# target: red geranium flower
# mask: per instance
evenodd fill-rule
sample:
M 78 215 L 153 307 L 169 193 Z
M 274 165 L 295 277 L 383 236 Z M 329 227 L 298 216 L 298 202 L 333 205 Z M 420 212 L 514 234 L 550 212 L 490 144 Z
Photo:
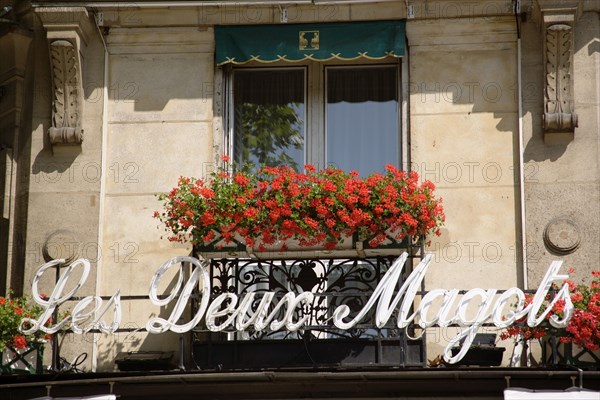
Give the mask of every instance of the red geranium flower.
M 433 233 L 438 234 L 445 217 L 440 202 L 433 194 L 434 186 L 430 182 L 418 183 L 418 176 L 415 172 L 408 174 L 388 164 L 385 174 L 376 173 L 363 180 L 355 170 L 348 173 L 333 167 L 317 170 L 314 166 L 306 165 L 303 172 L 297 172 L 287 166 L 274 167 L 264 166 L 253 173 L 238 171 L 228 164 L 209 175 L 207 180 L 180 177 L 178 186 L 160 198 L 163 202 L 164 210 L 153 215 L 165 224 L 169 240 L 183 242 L 190 241 L 194 244 L 216 243 L 221 246 L 233 241 L 263 248 L 278 241 L 294 238 L 303 246 L 318 246 L 329 249 L 335 248 L 343 236 L 355 235 L 375 246 L 392 237 L 403 239 L 409 235 L 418 237 Z M 223 161 L 229 163 L 229 158 L 224 156 Z
M 18 335 L 14 337 L 13 342 L 13 347 L 17 349 L 25 349 L 27 346 L 27 341 L 23 335 Z

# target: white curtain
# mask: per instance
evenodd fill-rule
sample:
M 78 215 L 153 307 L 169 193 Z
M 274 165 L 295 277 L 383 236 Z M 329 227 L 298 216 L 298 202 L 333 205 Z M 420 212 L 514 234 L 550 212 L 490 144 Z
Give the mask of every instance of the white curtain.
M 356 170 L 364 177 L 374 172 L 384 173 L 386 164 L 399 165 L 399 132 L 397 82 L 397 67 L 327 68 L 326 144 L 327 148 L 327 163 L 347 171 Z

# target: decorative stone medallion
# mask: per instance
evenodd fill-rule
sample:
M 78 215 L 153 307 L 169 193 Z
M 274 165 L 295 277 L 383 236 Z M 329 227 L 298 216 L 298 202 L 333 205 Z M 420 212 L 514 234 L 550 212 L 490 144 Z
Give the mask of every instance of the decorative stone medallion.
M 554 219 L 547 224 L 543 234 L 544 243 L 548 249 L 550 251 L 555 254 L 562 255 L 573 253 L 580 246 L 581 238 L 580 229 L 574 221 L 566 217 L 559 217 Z
M 69 264 L 80 257 L 81 247 L 81 243 L 76 238 L 74 233 L 69 230 L 56 230 L 47 237 L 42 247 L 42 253 L 45 260 L 47 262 L 57 259 L 65 258 L 65 264 Z

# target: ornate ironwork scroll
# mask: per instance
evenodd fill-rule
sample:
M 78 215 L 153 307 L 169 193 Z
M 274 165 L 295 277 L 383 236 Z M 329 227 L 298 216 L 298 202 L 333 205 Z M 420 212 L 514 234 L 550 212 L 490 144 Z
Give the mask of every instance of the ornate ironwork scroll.
M 261 306 L 262 294 L 269 292 L 276 293 L 268 312 L 279 312 L 275 319 L 282 320 L 287 307 L 276 308 L 280 300 L 289 292 L 297 293 L 312 292 L 314 296 L 311 303 L 304 303 L 294 309 L 293 321 L 308 318 L 304 328 L 293 333 L 286 330 L 272 331 L 235 331 L 214 333 L 202 328 L 194 330 L 192 358 L 199 369 L 274 369 L 299 366 L 328 367 L 338 365 L 361 366 L 368 365 L 423 366 L 425 362 L 425 339 L 409 339 L 404 329 L 398 329 L 393 315 L 388 325 L 377 329 L 373 309 L 351 330 L 340 330 L 332 323 L 332 316 L 335 309 L 341 305 L 347 305 L 351 311 L 347 318 L 351 318 L 360 312 L 373 294 L 379 282 L 398 256 L 380 256 L 368 258 L 322 259 L 275 259 L 263 260 L 230 258 L 212 259 L 210 268 L 211 300 L 225 293 L 235 294 L 240 298 L 249 293 L 256 294 L 245 318 L 249 320 Z M 413 259 L 409 258 L 409 262 L 401 278 L 401 282 L 411 273 Z M 410 335 L 415 333 L 409 328 Z
M 233 293 L 240 296 L 252 292 L 258 295 L 249 309 L 248 317 L 257 310 L 261 299 L 260 293 L 275 292 L 275 299 L 270 309 L 275 309 L 278 300 L 289 292 L 300 293 L 309 291 L 315 294 L 313 302 L 295 310 L 296 318 L 310 317 L 305 329 L 300 332 L 273 332 L 269 331 L 236 333 L 238 339 L 256 340 L 278 338 L 299 338 L 308 334 L 317 338 L 355 338 L 398 337 L 398 331 L 390 321 L 390 326 L 379 329 L 373 328 L 375 324 L 372 316 L 368 316 L 352 330 L 339 330 L 331 322 L 332 312 L 339 306 L 346 303 L 352 311 L 357 313 L 363 308 L 382 277 L 396 257 L 377 257 L 379 258 L 329 259 L 273 260 L 232 259 L 211 260 L 211 275 L 212 299 L 223 293 Z M 278 318 L 282 318 L 285 311 L 282 307 Z

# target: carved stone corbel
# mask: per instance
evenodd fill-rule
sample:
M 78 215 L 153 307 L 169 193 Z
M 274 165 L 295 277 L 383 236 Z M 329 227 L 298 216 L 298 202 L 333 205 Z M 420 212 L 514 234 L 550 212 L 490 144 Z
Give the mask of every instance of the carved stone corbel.
M 96 31 L 93 21 L 85 7 L 39 7 L 34 9 L 45 29 L 49 47 L 51 71 L 52 92 L 52 124 L 46 133 L 55 153 L 61 146 L 69 151 L 76 146 L 81 145 L 83 140 L 83 102 L 82 59 L 85 55 L 90 38 Z
M 539 0 L 542 16 L 542 28 L 545 82 L 544 87 L 544 108 L 543 119 L 544 141 L 548 144 L 564 144 L 573 139 L 575 129 L 578 125 L 578 118 L 574 108 L 573 74 L 574 24 L 578 11 L 579 1 L 547 1 Z
M 47 130 L 51 145 L 80 145 L 83 140 L 83 130 L 81 126 L 82 104 L 82 85 L 78 50 L 72 42 L 67 40 L 55 40 L 50 43 L 50 52 L 52 75 L 52 126 Z
M 545 57 L 546 77 L 544 123 L 544 130 L 558 132 L 573 132 L 578 123 L 573 104 L 572 59 L 573 55 L 572 48 L 573 37 L 571 26 L 564 24 L 554 24 L 547 27 L 546 32 L 546 46 Z

